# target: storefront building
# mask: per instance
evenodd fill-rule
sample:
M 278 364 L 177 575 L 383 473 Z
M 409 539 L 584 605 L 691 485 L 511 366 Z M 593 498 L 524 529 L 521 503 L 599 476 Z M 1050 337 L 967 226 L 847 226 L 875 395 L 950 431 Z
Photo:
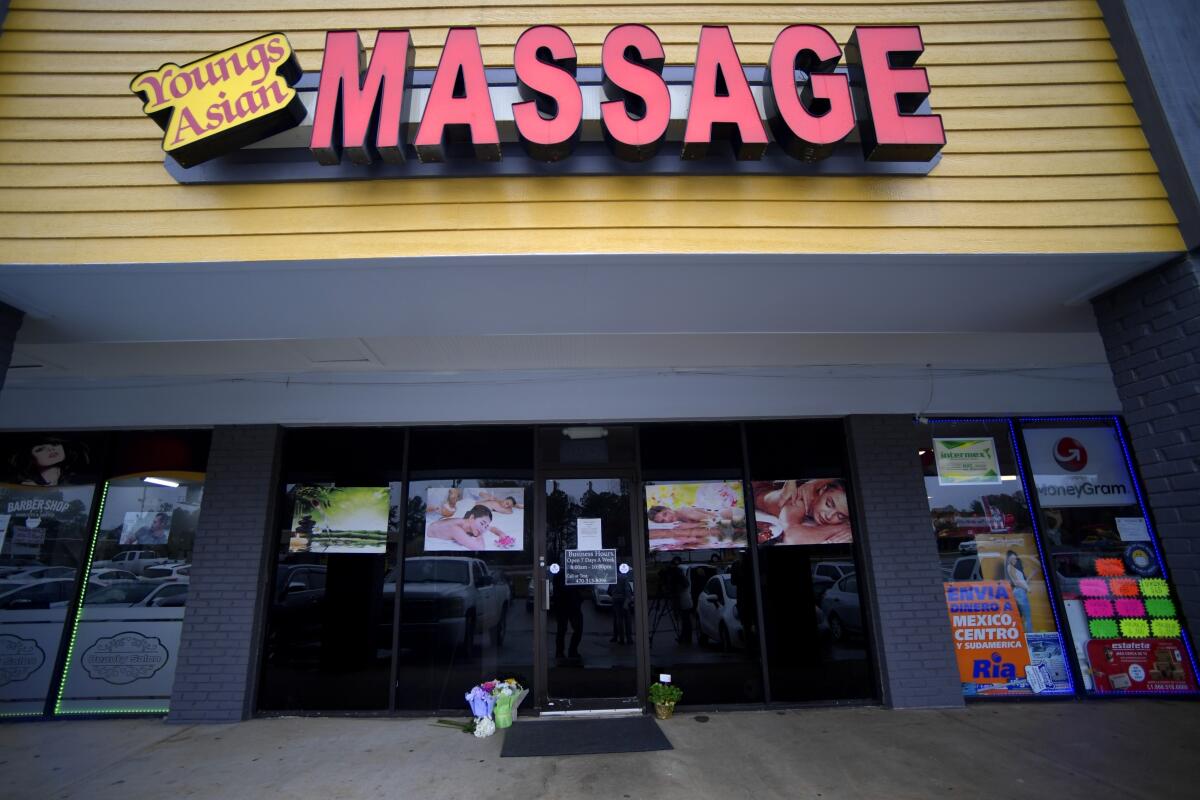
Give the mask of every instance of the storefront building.
M 549 714 L 642 709 L 650 682 L 668 679 L 698 708 L 829 703 L 941 707 L 976 700 L 1200 695 L 1189 623 L 1200 615 L 1200 207 L 1194 187 L 1200 144 L 1188 121 L 1197 86 L 1186 43 L 1197 11 L 1169 0 L 770 5 L 540 3 L 511 6 L 270 2 L 206 5 L 32 0 L 10 5 L 0 36 L 0 261 L 0 717 L 151 713 L 182 723 L 301 713 L 399 714 L 462 711 L 462 693 L 483 679 L 514 677 L 532 690 L 528 710 Z

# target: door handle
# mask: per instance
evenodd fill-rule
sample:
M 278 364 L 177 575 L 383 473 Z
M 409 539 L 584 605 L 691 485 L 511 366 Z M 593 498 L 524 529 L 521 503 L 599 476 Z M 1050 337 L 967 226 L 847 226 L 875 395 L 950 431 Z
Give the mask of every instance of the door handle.
M 551 594 L 551 579 L 544 579 L 544 586 L 545 590 L 543 611 L 549 609 Z

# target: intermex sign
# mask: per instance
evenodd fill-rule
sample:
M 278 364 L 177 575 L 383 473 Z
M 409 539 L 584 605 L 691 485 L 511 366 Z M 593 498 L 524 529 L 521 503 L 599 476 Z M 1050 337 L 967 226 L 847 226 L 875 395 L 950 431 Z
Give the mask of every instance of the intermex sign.
M 786 26 L 776 37 L 767 66 L 743 67 L 727 26 L 702 26 L 694 66 L 668 66 L 659 36 L 643 24 L 613 27 L 604 40 L 600 67 L 578 67 L 574 43 L 564 29 L 543 25 L 526 30 L 515 43 L 512 69 L 486 69 L 475 28 L 450 28 L 436 70 L 415 70 L 413 41 L 408 30 L 380 30 L 369 61 L 357 31 L 328 31 L 320 77 L 304 76 L 284 33 L 272 33 L 185 65 L 168 64 L 133 78 L 130 89 L 144 100 L 143 110 L 163 128 L 169 170 L 183 182 L 341 179 L 435 175 L 502 174 L 716 173 L 925 174 L 935 165 L 946 138 L 940 118 L 928 111 L 929 84 L 924 70 L 913 65 L 924 50 L 919 27 L 856 27 L 843 50 L 825 28 L 811 25 Z

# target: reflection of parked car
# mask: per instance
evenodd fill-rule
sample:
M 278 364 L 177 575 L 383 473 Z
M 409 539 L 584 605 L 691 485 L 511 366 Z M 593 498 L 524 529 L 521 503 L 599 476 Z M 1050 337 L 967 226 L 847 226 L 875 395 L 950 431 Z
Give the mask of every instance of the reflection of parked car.
M 38 566 L 14 570 L 2 578 L 5 582 L 29 582 L 34 580 L 60 578 L 74 579 L 76 572 L 75 568 L 62 566 Z
M 110 560 L 98 561 L 93 564 L 93 568 L 118 568 L 125 569 L 137 575 L 141 575 L 146 568 L 166 563 L 169 559 L 159 556 L 154 550 L 131 550 L 117 553 Z
M 165 607 L 185 605 L 189 585 L 185 582 L 166 582 L 162 583 L 148 582 L 134 579 L 125 581 L 116 581 L 104 586 L 92 586 L 85 596 L 85 605 L 131 606 L 144 607 Z
M 321 564 L 278 564 L 272 598 L 271 623 L 267 640 L 267 657 L 272 658 L 283 651 L 294 651 L 319 645 L 321 634 L 321 621 L 320 608 L 325 596 L 326 567 Z M 143 582 L 148 587 L 154 583 Z
M 818 598 L 837 581 L 843 577 L 855 572 L 855 566 L 853 562 L 835 561 L 820 561 L 813 564 L 812 569 L 812 580 L 814 597 Z
M 975 556 L 965 556 L 956 559 L 953 563 L 948 578 L 949 581 L 977 581 L 982 580 L 982 574 L 979 557 Z
M 173 562 L 145 568 L 140 576 L 143 580 L 154 581 L 177 580 L 188 580 L 190 576 L 190 562 Z
M 719 642 L 723 650 L 744 646 L 744 630 L 741 622 L 737 604 L 737 590 L 728 574 L 713 575 L 705 585 L 699 595 L 699 602 L 696 610 L 699 621 L 699 639 L 702 644 L 711 639 Z
M 118 581 L 137 581 L 138 577 L 129 571 L 117 569 L 102 569 L 100 570 L 92 570 L 89 576 L 89 584 L 93 585 L 106 586 Z
M 401 636 L 432 636 L 444 643 L 464 646 L 468 653 L 473 651 L 478 631 L 488 631 L 495 644 L 502 644 L 506 634 L 507 616 L 511 595 L 508 583 L 495 577 L 483 560 L 467 557 L 415 557 L 405 559 Z M 385 592 L 395 592 L 395 579 L 392 575 L 384 587 Z
M 612 607 L 612 599 L 609 593 L 609 589 L 607 585 L 593 585 L 591 588 L 592 599 L 594 606 L 598 609 Z
M 74 588 L 74 580 L 63 578 L 35 579 L 31 582 L 0 582 L 0 610 L 41 610 L 65 606 L 72 599 Z
M 139 605 L 156 589 L 156 585 L 134 579 L 127 581 L 115 581 L 105 586 L 95 585 L 91 586 L 85 595 L 84 601 L 85 605 L 99 605 L 130 606 Z
M 857 585 L 857 575 L 850 574 L 838 581 L 826 591 L 821 601 L 821 607 L 827 617 L 831 637 L 836 640 L 842 640 L 852 633 L 860 633 L 862 629 L 861 607 Z
M 31 567 L 46 566 L 36 559 L 19 557 L 15 558 L 10 558 L 4 559 L 4 564 L 0 566 L 0 580 L 6 580 L 8 576 Z
M 189 587 L 188 582 L 166 582 L 153 586 L 153 591 L 135 605 L 145 607 L 176 607 L 185 606 Z

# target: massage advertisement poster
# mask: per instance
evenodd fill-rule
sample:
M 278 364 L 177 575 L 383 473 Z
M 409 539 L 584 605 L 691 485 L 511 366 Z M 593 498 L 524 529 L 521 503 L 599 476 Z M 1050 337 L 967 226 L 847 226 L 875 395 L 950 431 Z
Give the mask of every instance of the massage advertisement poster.
M 304 552 L 324 554 L 383 554 L 386 550 L 390 493 L 388 487 L 339 487 L 328 485 L 298 484 L 289 489 L 294 505 L 292 531 L 289 546 L 290 552 Z
M 848 498 L 844 482 L 834 477 L 806 480 L 757 481 L 752 484 L 758 545 L 804 545 L 849 543 L 854 540 L 849 515 Z
M 645 497 L 650 551 L 674 551 L 741 548 L 747 545 L 747 524 L 741 481 L 724 481 L 699 483 L 661 483 L 648 485 L 645 490 Z
M 526 497 L 524 487 L 467 487 L 461 486 L 430 487 L 426 493 L 424 551 L 481 552 L 520 551 L 524 549 L 524 540 Z

